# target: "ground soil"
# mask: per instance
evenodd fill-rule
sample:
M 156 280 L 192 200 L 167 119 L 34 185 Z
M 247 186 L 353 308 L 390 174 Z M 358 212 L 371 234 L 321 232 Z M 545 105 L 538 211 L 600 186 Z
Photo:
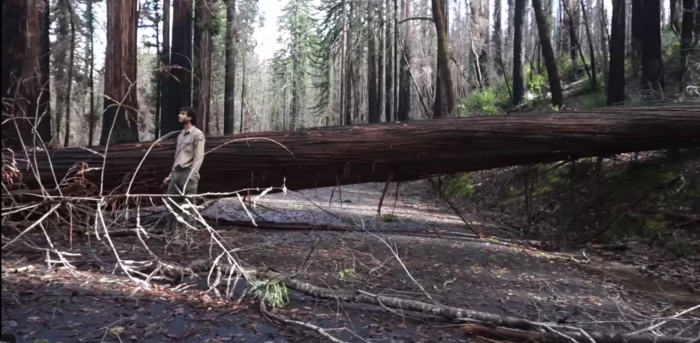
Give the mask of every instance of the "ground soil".
M 368 184 L 265 196 L 250 213 L 260 224 L 269 221 L 333 226 L 333 230 L 291 230 L 230 227 L 223 224 L 215 226 L 229 246 L 237 248 L 236 255 L 248 268 L 301 274 L 297 277 L 315 285 L 340 290 L 362 290 L 376 294 L 414 299 L 540 321 L 560 321 L 588 328 L 628 331 L 651 325 L 654 317 L 673 314 L 678 308 L 671 293 L 663 296 L 635 287 L 612 274 L 591 269 L 575 251 L 569 254 L 546 252 L 517 239 L 518 231 L 506 225 L 487 223 L 469 212 L 464 215 L 487 239 L 478 239 L 425 182 L 402 183 L 397 197 L 395 185 L 389 188 L 382 210 L 382 220 L 377 220 L 377 206 L 384 184 Z M 208 289 L 206 277 L 186 278 L 176 285 L 154 280 L 151 289 L 140 289 L 121 272 L 113 253 L 115 249 L 124 260 L 145 261 L 150 258 L 136 236 L 112 237 L 112 244 L 88 235 L 65 239 L 57 228 L 48 228 L 57 249 L 82 255 L 65 257 L 77 267 L 72 271 L 57 265 L 47 268 L 45 251 L 33 249 L 21 241 L 2 251 L 2 332 L 15 334 L 23 342 L 113 342 L 325 342 L 312 330 L 268 320 L 261 314 L 255 301 L 247 297 L 237 302 L 246 285 L 240 282 L 233 293 L 233 299 L 224 300 Z M 462 332 L 459 325 L 420 315 L 374 306 L 316 299 L 292 290 L 290 303 L 276 313 L 326 328 L 333 335 L 350 342 L 467 342 L 477 339 Z M 155 236 L 145 239 L 151 250 L 165 260 L 178 263 L 211 258 L 209 233 L 197 232 L 193 246 L 169 246 Z M 230 220 L 247 220 L 247 215 L 236 198 L 223 200 L 204 211 L 207 216 Z M 700 326 L 691 321 L 664 326 L 665 334 L 699 335 Z M 39 246 L 48 246 L 41 231 L 26 235 Z M 299 270 L 318 240 L 309 265 Z

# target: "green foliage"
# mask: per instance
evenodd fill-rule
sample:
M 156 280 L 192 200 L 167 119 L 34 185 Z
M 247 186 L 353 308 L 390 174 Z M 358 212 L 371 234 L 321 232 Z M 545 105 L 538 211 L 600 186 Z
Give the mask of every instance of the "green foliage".
M 542 94 L 547 93 L 543 90 L 548 89 L 549 85 L 548 77 L 546 71 L 543 70 L 542 73 L 539 73 L 528 66 L 525 66 L 525 75 L 527 87 L 527 91 L 534 94 Z
M 347 268 L 342 270 L 339 272 L 339 276 L 342 280 L 343 279 L 355 276 L 356 274 L 353 268 Z
M 497 114 L 508 105 L 508 95 L 504 88 L 489 87 L 472 93 L 469 98 L 465 99 L 461 107 L 462 109 L 462 116 L 477 115 L 493 115 Z
M 383 222 L 397 222 L 399 221 L 398 217 L 392 214 L 383 214 L 385 215 L 381 215 L 380 220 Z
M 607 106 L 607 96 L 604 90 L 601 89 L 596 92 L 587 94 L 581 98 L 580 104 L 579 108 L 584 110 L 593 109 Z
M 672 239 L 674 240 L 667 241 L 665 245 L 666 250 L 677 258 L 684 258 L 692 254 L 694 251 L 692 244 L 688 240 L 682 239 Z
M 451 197 L 458 197 L 469 198 L 474 195 L 474 186 L 471 181 L 470 174 L 465 173 L 454 176 L 449 176 L 442 180 L 442 191 L 446 196 Z
M 269 280 L 255 281 L 250 283 L 250 291 L 256 299 L 265 303 L 265 305 L 275 308 L 280 308 L 286 305 L 289 301 L 289 296 L 287 288 L 282 280 L 267 279 Z
M 643 224 L 641 228 L 641 236 L 647 238 L 660 234 L 666 226 L 662 216 L 658 215 L 654 215 L 645 219 Z

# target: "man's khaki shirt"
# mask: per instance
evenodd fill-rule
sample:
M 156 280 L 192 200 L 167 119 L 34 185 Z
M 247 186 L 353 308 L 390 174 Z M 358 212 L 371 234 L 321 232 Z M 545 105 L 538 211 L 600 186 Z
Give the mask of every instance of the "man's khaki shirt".
M 204 134 L 197 127 L 192 127 L 188 130 L 183 130 L 178 136 L 175 156 L 173 168 L 173 171 L 178 168 L 191 168 L 193 174 L 196 174 L 199 170 L 203 161 L 205 142 Z

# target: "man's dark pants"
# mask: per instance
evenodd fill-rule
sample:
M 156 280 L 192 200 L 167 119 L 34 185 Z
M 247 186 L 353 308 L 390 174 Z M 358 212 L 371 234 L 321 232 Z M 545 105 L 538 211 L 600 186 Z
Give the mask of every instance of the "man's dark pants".
M 191 173 L 191 168 L 176 168 L 172 173 L 172 178 L 169 183 L 167 191 L 168 196 L 168 205 L 184 219 L 191 223 L 194 221 L 188 220 L 190 216 L 182 212 L 182 210 L 177 206 L 172 203 L 174 202 L 181 206 L 188 204 L 183 195 L 182 191 L 184 188 L 184 195 L 196 194 L 199 178 L 199 173 Z M 167 219 L 167 229 L 171 231 L 175 230 L 179 223 L 173 213 L 168 210 Z M 190 203 L 195 204 L 195 199 L 189 198 Z M 185 209 L 185 211 L 192 211 L 192 209 Z

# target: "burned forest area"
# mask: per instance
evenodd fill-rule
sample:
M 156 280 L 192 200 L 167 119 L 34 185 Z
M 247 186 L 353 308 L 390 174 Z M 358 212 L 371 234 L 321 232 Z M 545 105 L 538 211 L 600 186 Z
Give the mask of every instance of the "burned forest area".
M 2 0 L 2 341 L 43 343 L 90 342 L 281 342 L 700 343 L 700 0 L 74 0 Z

